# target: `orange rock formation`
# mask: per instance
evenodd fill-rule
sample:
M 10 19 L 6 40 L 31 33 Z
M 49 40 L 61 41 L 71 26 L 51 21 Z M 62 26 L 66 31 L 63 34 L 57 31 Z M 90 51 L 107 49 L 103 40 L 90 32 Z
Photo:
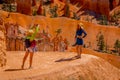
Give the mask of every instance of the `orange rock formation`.
M 32 6 L 31 0 L 17 0 L 17 12 L 24 14 L 31 15 L 32 13 L 31 5 Z
M 2 67 L 6 65 L 6 42 L 5 33 L 5 29 L 3 25 L 4 24 L 2 19 L 1 18 L 0 16 L 0 67 Z
M 72 4 L 73 2 L 73 4 L 80 3 L 81 4 L 84 10 L 87 10 L 85 9 L 90 10 L 96 12 L 96 13 L 106 15 L 108 18 L 109 16 L 109 14 L 110 10 L 111 10 L 120 5 L 119 2 L 120 4 L 120 0 L 70 0 Z
M 51 38 L 53 38 L 55 35 L 55 31 L 60 28 L 62 29 L 62 31 L 61 35 L 63 35 L 63 38 L 67 38 L 71 46 L 74 42 L 74 39 L 76 27 L 78 22 L 84 22 L 82 23 L 86 26 L 84 27 L 88 34 L 88 35 L 85 39 L 85 43 L 87 46 L 90 42 L 92 44 L 92 48 L 95 49 L 96 47 L 97 42 L 96 39 L 97 41 L 96 37 L 99 32 L 103 32 L 101 33 L 103 34 L 105 39 L 105 43 L 110 47 L 113 47 L 116 40 L 119 39 L 120 39 L 120 29 L 113 26 L 104 26 L 91 23 L 82 21 L 78 21 L 67 18 L 62 17 L 60 18 L 48 18 L 40 16 L 39 17 L 35 16 L 37 17 L 26 16 L 24 15 L 11 13 L 11 16 L 9 20 L 14 21 L 12 22 L 17 22 L 17 23 L 25 28 L 29 27 L 27 26 L 32 24 L 35 23 L 40 24 L 40 31 L 44 30 L 42 29 L 46 30 L 46 26 L 49 26 L 49 33 L 51 34 Z M 3 11 L 3 16 L 5 16 L 5 14 Z M 7 19 L 4 20 L 7 21 Z M 17 17 L 18 16 L 20 17 Z

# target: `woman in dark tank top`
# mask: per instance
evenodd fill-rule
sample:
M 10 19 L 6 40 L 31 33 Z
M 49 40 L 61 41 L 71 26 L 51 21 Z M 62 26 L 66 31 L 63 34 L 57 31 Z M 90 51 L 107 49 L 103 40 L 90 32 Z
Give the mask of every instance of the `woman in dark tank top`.
M 84 45 L 83 38 L 85 38 L 87 34 L 84 30 L 83 28 L 83 24 L 81 23 L 80 22 L 77 26 L 75 38 L 76 41 L 75 46 L 76 44 L 77 56 L 75 57 L 80 58 L 81 58 L 82 49 L 83 43 Z M 84 33 L 84 37 L 83 35 Z

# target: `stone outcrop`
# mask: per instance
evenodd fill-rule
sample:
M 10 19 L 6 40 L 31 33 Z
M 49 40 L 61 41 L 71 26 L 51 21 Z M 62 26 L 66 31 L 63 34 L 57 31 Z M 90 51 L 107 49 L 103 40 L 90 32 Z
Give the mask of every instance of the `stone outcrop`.
M 68 39 L 70 45 L 72 45 L 74 42 L 74 37 L 70 37 L 75 35 L 75 30 L 77 25 L 77 21 L 67 18 L 62 17 L 60 18 L 47 18 L 42 16 L 36 17 L 38 16 L 34 17 L 34 22 L 35 24 L 39 24 L 40 26 L 40 31 L 44 30 L 42 29 L 47 30 L 45 29 L 48 24 L 49 28 L 49 32 L 53 38 L 55 35 L 55 30 L 59 29 L 58 28 L 62 29 L 62 31 L 61 35 L 63 35 L 63 37 Z M 85 25 L 84 27 L 88 34 L 88 35 L 85 39 L 86 46 L 87 44 L 88 46 L 90 42 L 93 49 L 96 49 L 97 42 L 96 41 L 96 37 L 98 33 L 102 31 L 103 35 L 104 33 L 105 42 L 106 44 L 106 40 L 108 44 L 109 42 L 108 46 L 113 48 L 114 42 L 115 44 L 116 39 L 120 39 L 120 32 L 119 28 L 114 27 L 110 26 L 111 27 L 99 25 L 97 24 L 93 24 L 88 22 L 84 22 L 83 20 L 83 24 Z M 24 27 L 22 28 L 27 28 L 27 25 L 30 25 L 31 21 L 32 23 L 32 18 L 31 16 L 27 16 L 16 13 L 17 14 L 12 15 L 14 13 L 11 13 L 11 20 L 15 19 L 14 20 L 14 22 L 20 23 L 18 24 Z M 11 42 L 9 42 L 9 43 L 15 45 Z M 14 17 L 16 16 L 20 16 L 15 18 Z M 22 40 L 19 41 L 23 42 Z M 17 45 L 19 43 L 18 41 Z M 67 31 L 69 32 L 66 32 Z M 68 34 L 69 33 L 71 34 Z M 42 48 L 42 45 L 41 46 Z
M 6 37 L 7 39 L 6 39 L 6 44 L 8 45 L 6 47 L 7 47 L 7 51 L 22 51 L 26 49 L 24 48 L 24 41 L 23 41 L 23 37 L 24 35 L 22 35 L 22 34 L 25 34 L 21 32 L 20 27 L 18 24 L 8 23 L 5 24 L 5 27 L 6 27 Z M 23 31 L 25 31 L 23 30 Z M 22 34 L 21 34 L 22 33 Z
M 40 15 L 42 14 L 42 2 L 43 4 L 42 0 L 40 2 L 40 3 L 39 7 L 37 11 L 37 14 Z
M 25 49 L 24 45 L 24 41 L 21 39 L 16 38 L 16 39 L 11 38 L 7 38 L 7 51 L 24 51 Z
M 101 53 L 101 56 L 98 54 L 100 54 L 94 51 L 93 50 L 85 49 L 85 51 L 89 54 L 83 54 L 81 59 L 77 59 L 73 56 L 76 56 L 76 53 L 74 52 L 38 52 L 38 53 L 34 55 L 34 63 L 33 68 L 29 69 L 28 68 L 27 63 L 25 67 L 26 70 L 19 70 L 19 68 L 21 64 L 21 59 L 23 58 L 24 54 L 25 53 L 20 51 L 14 52 L 9 52 L 7 53 L 9 62 L 8 63 L 8 67 L 9 65 L 10 69 L 9 68 L 5 70 L 0 72 L 0 80 L 119 80 L 120 78 L 120 69 L 118 68 L 117 68 L 108 62 L 108 61 L 113 62 L 115 61 L 114 65 L 115 64 L 119 64 L 119 59 L 120 57 L 108 54 L 103 54 Z M 91 55 L 94 54 L 99 55 L 98 57 L 93 55 Z M 16 69 L 11 69 L 11 68 L 15 68 Z M 93 53 L 91 54 L 90 55 L 89 53 Z M 105 58 L 107 59 L 104 59 Z M 88 51 L 89 50 L 89 52 Z
M 2 20 L 0 18 L 0 67 L 2 67 L 6 65 L 6 45 L 5 42 L 6 44 L 5 31 Z
M 0 29 L 0 67 L 2 67 L 6 65 L 6 51 L 5 38 L 4 34 Z
M 109 12 L 115 8 L 116 7 L 120 5 L 120 0 L 58 0 L 65 3 L 67 2 L 65 1 L 70 1 L 70 3 L 75 4 L 81 4 L 78 6 L 82 6 L 82 10 L 88 10 L 96 12 L 97 14 L 101 14 L 106 15 L 109 19 Z M 32 13 L 32 6 L 34 6 L 38 3 L 34 0 L 25 0 L 25 3 L 24 0 L 17 0 L 17 12 L 18 12 L 29 15 L 33 14 Z M 44 0 L 40 0 L 40 4 L 38 9 L 37 12 L 39 15 L 42 13 L 42 8 L 41 1 L 45 1 Z M 55 0 L 51 0 L 51 3 L 55 3 Z
M 108 18 L 109 16 L 109 14 L 110 10 L 111 10 L 118 6 L 119 4 L 120 6 L 119 2 L 120 4 L 120 0 L 70 0 L 71 2 L 71 3 L 75 4 L 79 3 L 82 7 L 83 10 L 90 10 L 96 12 L 96 13 L 106 15 Z
M 35 6 L 36 4 L 36 0 L 32 0 L 32 6 Z
M 17 0 L 17 12 L 24 14 L 31 15 L 32 13 L 32 7 L 31 9 L 32 5 L 31 0 Z M 34 3 L 33 5 L 35 5 Z

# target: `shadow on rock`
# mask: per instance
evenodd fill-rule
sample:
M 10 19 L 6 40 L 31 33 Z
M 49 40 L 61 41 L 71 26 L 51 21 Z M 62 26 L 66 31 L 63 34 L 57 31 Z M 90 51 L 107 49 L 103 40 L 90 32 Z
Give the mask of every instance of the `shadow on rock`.
M 28 69 L 7 69 L 4 71 L 17 71 L 26 70 Z
M 81 58 L 77 58 L 75 55 L 74 57 L 68 58 L 62 58 L 58 60 L 54 61 L 57 62 L 61 62 L 66 61 L 70 61 L 78 59 L 79 59 Z

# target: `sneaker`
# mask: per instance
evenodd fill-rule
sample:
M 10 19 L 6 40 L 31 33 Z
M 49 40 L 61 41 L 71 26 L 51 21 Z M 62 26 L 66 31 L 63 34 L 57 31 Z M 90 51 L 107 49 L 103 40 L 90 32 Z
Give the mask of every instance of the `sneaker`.
M 76 46 L 76 43 L 72 45 L 73 47 Z
M 21 69 L 24 69 L 24 65 L 23 66 L 22 64 Z
M 30 66 L 28 69 L 32 69 L 33 67 Z
M 82 58 L 80 57 L 82 56 L 78 55 L 74 57 L 76 57 L 76 59 Z

